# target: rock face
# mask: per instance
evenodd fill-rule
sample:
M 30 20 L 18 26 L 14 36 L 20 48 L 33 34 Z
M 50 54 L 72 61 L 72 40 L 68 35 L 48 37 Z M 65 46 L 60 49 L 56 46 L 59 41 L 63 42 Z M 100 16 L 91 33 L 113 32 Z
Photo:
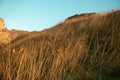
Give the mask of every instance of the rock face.
M 0 30 L 6 29 L 5 28 L 4 21 L 1 17 L 0 19 Z
M 7 30 L 4 25 L 4 21 L 1 17 L 0 19 L 0 45 L 6 43 L 10 42 L 9 41 L 9 34 Z

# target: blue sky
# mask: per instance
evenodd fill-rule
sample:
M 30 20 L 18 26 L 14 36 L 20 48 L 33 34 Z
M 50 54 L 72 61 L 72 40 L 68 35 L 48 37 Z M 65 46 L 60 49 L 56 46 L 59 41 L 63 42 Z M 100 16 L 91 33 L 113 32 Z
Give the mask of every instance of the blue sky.
M 95 12 L 103 12 L 111 10 L 120 8 L 120 0 L 0 0 L 0 17 L 4 19 L 5 20 L 5 24 L 8 29 L 16 29 L 27 30 L 31 31 L 35 30 L 39 31 L 44 29 L 47 28 L 51 27 L 61 22 L 68 17 L 73 15 L 76 14 L 86 13 Z

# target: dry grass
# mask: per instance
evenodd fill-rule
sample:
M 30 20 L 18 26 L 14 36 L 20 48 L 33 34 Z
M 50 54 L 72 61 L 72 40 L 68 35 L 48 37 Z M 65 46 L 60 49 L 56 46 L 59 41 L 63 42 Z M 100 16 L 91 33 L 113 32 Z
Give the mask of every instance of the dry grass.
M 37 34 L 33 32 L 29 38 L 25 38 L 23 41 L 21 36 L 21 41 L 16 39 L 15 41 L 10 43 L 0 50 L 0 79 L 3 80 L 115 80 L 120 79 L 120 26 L 120 10 L 119 12 L 115 12 L 104 15 L 96 18 L 96 17 L 85 20 L 77 20 L 69 22 L 64 22 L 59 24 L 52 28 Z

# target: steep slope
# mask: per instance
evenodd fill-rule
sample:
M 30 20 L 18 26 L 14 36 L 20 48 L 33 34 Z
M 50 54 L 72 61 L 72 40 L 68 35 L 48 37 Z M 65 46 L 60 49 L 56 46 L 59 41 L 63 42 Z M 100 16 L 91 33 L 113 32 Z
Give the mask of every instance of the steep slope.
M 102 15 L 95 13 L 77 15 L 68 18 L 63 22 L 49 29 L 45 30 L 41 32 L 33 32 L 26 34 L 28 35 L 19 36 L 10 43 L 6 45 L 2 48 L 0 50 L 0 79 L 7 80 L 5 79 L 18 80 L 31 80 L 29 79 L 36 80 L 115 80 L 120 79 L 120 26 L 120 11 L 116 11 L 103 15 Z

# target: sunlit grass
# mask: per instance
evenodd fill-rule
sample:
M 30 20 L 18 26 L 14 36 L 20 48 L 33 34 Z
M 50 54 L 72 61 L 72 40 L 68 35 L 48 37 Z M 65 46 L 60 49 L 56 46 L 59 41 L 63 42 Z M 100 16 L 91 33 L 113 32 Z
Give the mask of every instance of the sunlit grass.
M 74 20 L 68 23 L 64 22 L 59 24 L 52 28 L 46 31 L 39 33 L 34 32 L 27 37 L 22 40 L 22 36 L 20 39 L 22 41 L 20 41 L 16 39 L 15 41 L 1 49 L 0 56 L 0 79 L 3 80 L 115 80 L 120 79 L 120 26 L 120 14 L 116 13 L 111 13 L 113 14 L 109 14 L 98 17 L 92 18 L 85 20 L 80 20 L 74 21 Z

